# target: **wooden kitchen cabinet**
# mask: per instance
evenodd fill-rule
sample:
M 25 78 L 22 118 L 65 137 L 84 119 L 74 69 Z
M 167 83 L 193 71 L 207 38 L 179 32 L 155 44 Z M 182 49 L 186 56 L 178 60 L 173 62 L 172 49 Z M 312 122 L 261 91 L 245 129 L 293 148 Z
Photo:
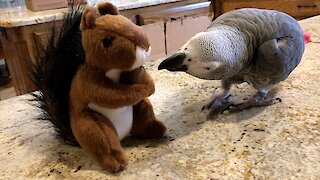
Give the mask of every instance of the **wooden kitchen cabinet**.
M 281 11 L 286 13 L 296 18 L 297 19 L 301 19 L 313 16 L 320 14 L 320 0 L 214 0 L 212 4 L 213 4 L 214 14 L 214 18 L 215 18 L 222 14 L 231 10 L 233 10 L 241 8 L 252 8 L 271 9 Z
M 23 94 L 27 92 L 30 92 L 36 89 L 34 85 L 30 79 L 31 76 L 30 65 L 35 62 L 35 58 L 37 54 L 40 47 L 47 41 L 50 30 L 53 24 L 51 22 L 47 23 L 39 24 L 29 26 L 25 26 L 8 28 L 2 30 L 2 36 L 0 36 L 7 64 L 11 75 L 14 80 L 13 83 L 17 95 Z M 57 21 L 55 25 L 58 25 Z

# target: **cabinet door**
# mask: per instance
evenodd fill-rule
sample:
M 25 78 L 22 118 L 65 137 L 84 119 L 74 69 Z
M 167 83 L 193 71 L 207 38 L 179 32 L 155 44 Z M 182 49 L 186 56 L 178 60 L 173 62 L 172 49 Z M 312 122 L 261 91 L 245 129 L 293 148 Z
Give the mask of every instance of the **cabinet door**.
M 3 48 L 1 44 L 1 39 L 0 42 L 0 59 L 4 59 L 4 55 Z
M 25 40 L 21 28 L 5 28 L 3 35 L 0 36 L 1 42 L 2 43 L 7 65 L 15 88 L 16 94 L 19 95 L 36 90 L 30 78 L 30 74 L 28 66 L 31 60 L 29 54 L 28 45 Z
M 5 28 L 0 38 L 3 45 L 3 48 L 10 74 L 12 78 L 16 93 L 18 95 L 24 94 L 36 90 L 35 86 L 31 79 L 30 65 L 34 62 L 39 49 L 39 47 L 43 47 L 46 43 L 50 34 L 52 28 L 53 23 L 44 23 L 28 26 L 19 27 L 11 28 Z M 55 26 L 59 28 L 61 23 L 55 22 Z
M 141 25 L 158 24 L 163 24 L 163 30 L 157 31 L 151 33 L 152 36 L 157 36 L 159 37 L 151 39 L 151 46 L 152 44 L 152 40 L 154 39 L 154 44 L 158 43 L 162 40 L 161 44 L 163 44 L 160 49 L 156 49 L 158 54 L 170 54 L 176 51 L 188 40 L 197 33 L 205 30 L 209 25 L 212 19 L 213 18 L 209 16 L 210 12 L 209 8 L 210 2 L 201 2 L 188 5 L 179 6 L 171 8 L 164 9 L 152 12 L 143 13 L 139 14 L 139 21 Z M 160 35 L 156 35 L 157 32 Z M 160 53 L 161 50 L 164 53 Z
M 35 60 L 35 58 L 40 49 L 40 47 L 44 47 L 45 46 L 53 28 L 57 28 L 57 29 L 61 26 L 61 22 L 59 21 L 57 21 L 53 23 L 46 23 L 29 26 L 26 26 L 22 27 L 23 38 L 27 45 L 29 55 L 33 63 Z
M 149 24 L 141 26 L 144 32 L 146 33 L 149 40 L 149 42 L 151 46 L 151 53 L 149 57 L 148 56 L 148 60 L 154 60 L 161 57 L 165 57 L 165 38 L 164 31 L 165 31 L 163 22 L 156 22 L 158 23 Z
M 212 17 L 204 16 L 192 16 L 194 17 L 189 17 L 180 19 L 173 21 L 167 22 L 166 25 L 166 44 L 167 54 L 171 54 L 174 53 L 184 44 L 192 37 L 197 33 L 204 31 L 209 25 L 211 22 Z

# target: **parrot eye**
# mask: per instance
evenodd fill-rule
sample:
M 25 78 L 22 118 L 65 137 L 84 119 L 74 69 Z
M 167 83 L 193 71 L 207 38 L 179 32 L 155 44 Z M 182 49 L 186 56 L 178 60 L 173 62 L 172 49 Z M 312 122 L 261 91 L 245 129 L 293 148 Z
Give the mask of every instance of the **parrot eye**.
M 187 48 L 186 48 L 183 50 L 187 50 Z
M 104 47 L 107 48 L 111 46 L 112 46 L 112 44 L 113 38 L 107 37 L 105 38 L 104 38 L 102 42 Z
M 192 59 L 188 59 L 189 63 L 191 60 Z

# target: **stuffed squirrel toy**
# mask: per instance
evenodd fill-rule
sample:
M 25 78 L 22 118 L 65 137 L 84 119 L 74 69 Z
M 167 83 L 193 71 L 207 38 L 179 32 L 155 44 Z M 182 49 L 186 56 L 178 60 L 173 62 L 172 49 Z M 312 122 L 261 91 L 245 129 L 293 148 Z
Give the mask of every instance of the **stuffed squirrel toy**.
M 147 97 L 155 92 L 154 81 L 142 66 L 150 51 L 150 45 L 147 38 L 142 29 L 123 16 L 119 15 L 117 8 L 110 3 L 97 4 L 97 8 L 89 6 L 70 11 L 63 21 L 61 31 L 52 30 L 52 35 L 47 46 L 40 55 L 33 69 L 34 74 L 33 79 L 41 94 L 35 94 L 48 119 L 52 122 L 61 137 L 71 143 L 79 145 L 100 163 L 102 167 L 110 172 L 117 172 L 123 170 L 128 163 L 128 159 L 120 143 L 129 133 L 136 137 L 147 138 L 156 138 L 164 135 L 166 128 L 163 123 L 156 118 L 151 104 Z

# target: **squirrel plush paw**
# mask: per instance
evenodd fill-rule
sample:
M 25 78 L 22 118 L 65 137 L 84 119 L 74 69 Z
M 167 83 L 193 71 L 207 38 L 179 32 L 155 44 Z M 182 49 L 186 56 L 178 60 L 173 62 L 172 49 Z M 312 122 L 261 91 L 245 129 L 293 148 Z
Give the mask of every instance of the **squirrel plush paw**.
M 106 170 L 110 172 L 115 173 L 121 171 L 125 169 L 128 163 L 128 158 L 124 152 L 122 151 L 115 151 L 111 150 L 111 152 L 108 156 L 104 157 L 102 161 L 101 162 L 102 167 Z
M 155 87 L 154 82 L 150 75 L 147 72 L 143 66 L 139 66 L 141 67 L 135 69 L 131 71 L 126 71 L 121 73 L 120 79 L 120 83 L 123 84 L 129 85 L 138 84 L 142 87 L 141 88 L 145 89 L 148 93 L 147 97 L 154 93 L 155 91 Z
M 160 121 L 156 120 L 152 120 L 145 124 L 140 124 L 140 127 L 136 128 L 133 130 L 132 130 L 131 134 L 136 137 L 141 138 L 159 138 L 163 136 L 167 129 L 164 124 Z
M 140 67 L 135 69 L 131 71 L 126 71 L 121 73 L 120 83 L 127 84 L 143 84 L 145 80 L 146 76 L 146 71 L 144 67 L 142 66 Z
M 165 125 L 160 121 L 156 120 L 153 121 L 149 124 L 148 131 L 145 135 L 147 138 L 159 138 L 163 136 L 167 129 Z
M 136 104 L 133 108 L 134 112 L 133 125 L 131 130 L 131 134 L 134 136 L 144 138 L 158 138 L 163 136 L 167 129 L 164 124 L 155 117 L 151 103 L 148 98 L 147 98 Z

